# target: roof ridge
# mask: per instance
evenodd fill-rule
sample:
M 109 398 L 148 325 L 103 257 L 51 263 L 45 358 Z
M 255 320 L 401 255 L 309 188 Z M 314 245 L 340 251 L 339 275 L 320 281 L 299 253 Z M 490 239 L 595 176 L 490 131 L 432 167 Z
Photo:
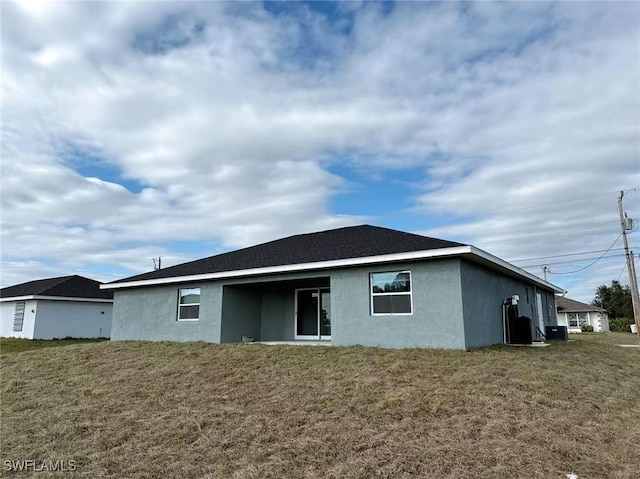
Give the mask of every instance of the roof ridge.
M 50 278 L 49 277 L 48 280 L 59 280 L 47 286 L 47 288 L 40 290 L 40 294 L 44 294 L 51 290 L 52 289 L 68 281 L 75 276 L 79 276 L 77 275 L 68 275 L 66 276 Z M 47 279 L 43 279 L 39 281 L 46 281 Z
M 79 278 L 83 280 L 94 281 L 97 283 L 103 284 L 101 282 L 94 279 L 85 277 L 78 274 L 71 274 L 67 276 L 61 276 L 58 278 L 49 278 L 52 279 L 60 279 L 60 281 L 57 281 L 49 286 L 48 288 L 41 291 L 41 295 L 51 290 L 56 287 L 61 285 L 74 278 Z

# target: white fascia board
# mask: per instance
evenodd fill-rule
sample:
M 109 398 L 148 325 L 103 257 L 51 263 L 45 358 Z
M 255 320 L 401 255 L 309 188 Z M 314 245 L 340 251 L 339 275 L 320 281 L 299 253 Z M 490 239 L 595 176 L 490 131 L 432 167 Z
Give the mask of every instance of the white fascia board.
M 315 262 L 258 268 L 185 276 L 134 281 L 118 283 L 102 284 L 100 289 L 114 289 L 143 286 L 222 279 L 272 274 L 347 267 L 371 264 L 375 264 L 441 257 L 453 256 L 470 253 L 472 247 L 466 246 L 383 255 Z
M 34 295 L 27 295 L 25 296 L 10 297 L 4 298 L 0 298 L 0 302 L 18 301 L 33 300 L 42 300 L 65 301 L 85 302 L 104 303 L 113 303 L 112 299 L 89 298 L 69 297 L 50 296 Z
M 526 278 L 535 283 L 552 290 L 557 293 L 564 293 L 565 291 L 561 288 L 538 277 L 520 268 L 478 248 L 471 246 L 471 254 L 481 258 L 494 264 Z
M 194 275 L 115 283 L 101 285 L 100 289 L 116 289 L 134 287 L 160 285 L 180 283 L 256 276 L 261 275 L 328 269 L 416 260 L 467 255 L 475 256 L 498 267 L 509 271 L 556 292 L 564 292 L 560 288 L 539 278 L 538 277 L 484 251 L 469 245 L 464 245 L 456 247 L 383 255 L 308 263 L 277 266 Z

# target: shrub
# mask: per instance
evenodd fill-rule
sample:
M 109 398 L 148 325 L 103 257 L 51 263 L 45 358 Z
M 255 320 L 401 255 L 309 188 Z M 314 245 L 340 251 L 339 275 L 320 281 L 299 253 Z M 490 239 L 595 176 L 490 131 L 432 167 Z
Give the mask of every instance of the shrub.
M 592 325 L 582 325 L 581 328 L 582 332 L 594 332 L 594 329 Z
M 634 320 L 631 318 L 618 318 L 614 319 L 609 319 L 609 325 L 610 331 L 615 332 L 630 332 L 630 325 L 634 323 Z

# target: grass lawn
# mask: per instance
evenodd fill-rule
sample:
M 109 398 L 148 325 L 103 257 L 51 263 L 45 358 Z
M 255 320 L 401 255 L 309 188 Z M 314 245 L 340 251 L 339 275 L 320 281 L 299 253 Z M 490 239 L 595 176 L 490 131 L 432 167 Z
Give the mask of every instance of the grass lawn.
M 494 347 L 470 352 L 327 347 L 102 342 L 45 348 L 2 356 L 2 460 L 75 460 L 79 468 L 74 477 L 179 478 L 525 478 L 564 479 L 571 471 L 583 478 L 637 478 L 640 474 L 640 349 L 617 347 L 637 340 L 630 334 L 576 334 L 569 343 L 555 343 L 545 348 Z
M 101 341 L 105 341 L 105 339 L 69 339 L 47 340 L 34 340 L 11 338 L 0 338 L 0 355 L 10 354 L 35 349 L 40 349 L 46 347 L 66 346 L 72 344 L 91 343 Z

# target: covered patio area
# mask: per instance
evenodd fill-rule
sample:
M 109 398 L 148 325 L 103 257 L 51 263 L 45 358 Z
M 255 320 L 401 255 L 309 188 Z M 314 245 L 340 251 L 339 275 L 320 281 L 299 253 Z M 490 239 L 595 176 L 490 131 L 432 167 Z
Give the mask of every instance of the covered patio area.
M 263 343 L 296 344 L 330 344 L 331 336 L 331 301 L 329 276 L 278 281 L 244 283 L 224 286 L 222 299 L 221 342 L 238 342 L 243 340 Z

